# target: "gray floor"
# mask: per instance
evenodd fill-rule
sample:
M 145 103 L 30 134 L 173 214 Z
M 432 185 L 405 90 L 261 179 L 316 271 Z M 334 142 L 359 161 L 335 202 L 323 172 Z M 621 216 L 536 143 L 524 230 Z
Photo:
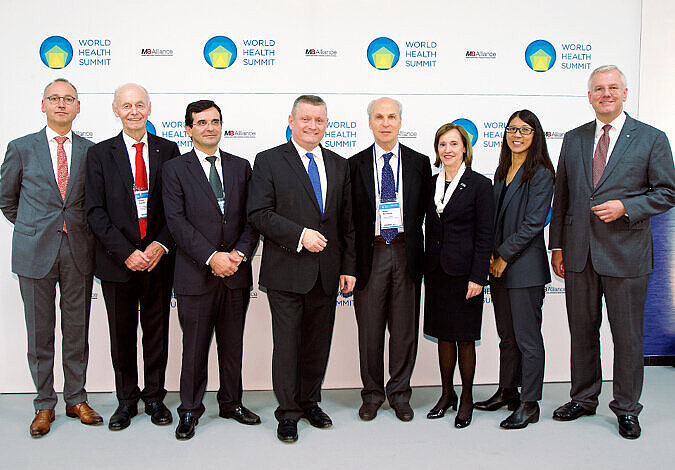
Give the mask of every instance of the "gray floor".
M 262 416 L 261 426 L 248 427 L 218 417 L 215 393 L 209 393 L 206 402 L 207 409 L 192 440 L 179 443 L 174 437 L 174 426 L 155 427 L 144 413 L 133 419 L 131 426 L 122 432 L 110 432 L 106 426 L 88 427 L 65 416 L 62 402 L 58 405 L 56 419 L 49 434 L 34 440 L 28 435 L 33 396 L 24 394 L 0 394 L 0 443 L 0 469 L 40 468 L 77 470 L 118 468 L 127 469 L 183 468 L 204 470 L 212 468 L 237 469 L 279 468 L 358 469 L 472 468 L 509 469 L 607 468 L 672 469 L 675 461 L 675 412 L 672 401 L 675 388 L 675 367 L 647 367 L 645 371 L 645 384 L 642 401 L 645 407 L 640 417 L 644 435 L 634 442 L 618 437 L 615 417 L 607 407 L 611 394 L 611 383 L 604 383 L 598 415 L 567 423 L 554 422 L 550 417 L 554 408 L 568 399 L 569 383 L 545 384 L 541 421 L 521 431 L 502 431 L 497 425 L 509 412 L 475 412 L 472 425 L 462 430 L 453 428 L 454 412 L 435 422 L 425 419 L 426 412 L 436 401 L 439 391 L 436 386 L 414 389 L 412 404 L 417 416 L 411 423 L 400 422 L 386 406 L 372 422 L 361 422 L 356 413 L 361 400 L 357 390 L 330 390 L 324 392 L 322 406 L 334 420 L 333 428 L 326 430 L 315 429 L 303 420 L 299 425 L 299 441 L 291 445 L 280 443 L 275 436 L 276 423 L 272 415 L 276 404 L 272 392 L 246 392 L 244 403 Z M 114 395 L 106 393 L 90 395 L 90 404 L 107 419 L 117 406 Z M 495 386 L 477 386 L 474 390 L 475 400 L 486 398 L 494 391 Z M 165 403 L 175 412 L 179 396 L 172 392 Z

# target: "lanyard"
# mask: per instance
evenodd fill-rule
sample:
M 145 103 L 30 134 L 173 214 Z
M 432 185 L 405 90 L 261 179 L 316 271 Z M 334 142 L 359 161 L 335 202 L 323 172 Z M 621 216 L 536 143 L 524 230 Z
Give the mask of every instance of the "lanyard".
M 373 152 L 375 169 L 376 177 L 378 185 L 378 195 L 382 194 L 381 193 L 380 186 L 380 175 L 377 164 L 377 160 L 375 146 L 373 148 Z M 400 144 L 398 150 L 397 173 L 396 182 L 395 193 L 398 194 L 401 168 L 400 157 Z

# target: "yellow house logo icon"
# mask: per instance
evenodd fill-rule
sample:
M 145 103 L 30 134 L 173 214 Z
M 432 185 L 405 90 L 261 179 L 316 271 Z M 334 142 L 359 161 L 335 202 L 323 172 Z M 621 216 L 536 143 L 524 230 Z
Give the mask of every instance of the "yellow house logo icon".
M 551 61 L 551 56 L 541 49 L 530 56 L 531 61 L 533 70 L 538 71 L 546 71 L 549 69 L 549 65 Z
M 41 61 L 48 67 L 54 69 L 60 69 L 66 67 L 71 62 L 73 55 L 73 51 L 72 46 L 68 40 L 60 36 L 51 36 L 43 41 L 40 48 L 39 53 Z
M 232 56 L 231 52 L 226 49 L 221 45 L 216 48 L 209 53 L 212 65 L 215 68 L 226 68 L 230 66 L 230 61 Z

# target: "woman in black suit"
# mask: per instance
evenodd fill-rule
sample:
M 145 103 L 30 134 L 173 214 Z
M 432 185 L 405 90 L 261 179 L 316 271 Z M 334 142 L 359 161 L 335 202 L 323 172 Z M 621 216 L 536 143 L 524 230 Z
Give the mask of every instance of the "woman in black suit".
M 449 407 L 457 408 L 457 396 L 453 388 L 454 364 L 459 363 L 462 386 L 459 408 L 455 421 L 455 427 L 462 428 L 470 425 L 473 408 L 472 388 L 476 362 L 475 343 L 480 337 L 483 302 L 483 287 L 486 283 L 492 246 L 494 207 L 490 180 L 471 170 L 472 154 L 471 139 L 465 129 L 455 124 L 444 124 L 435 134 L 436 167 L 440 167 L 440 173 L 432 179 L 433 194 L 429 201 L 426 214 L 425 291 L 425 310 L 424 333 L 438 339 L 438 349 L 442 388 L 442 394 L 438 402 L 427 415 L 428 419 L 441 418 Z
M 544 345 L 541 333 L 542 307 L 546 286 L 551 280 L 544 238 L 544 229 L 554 189 L 554 168 L 548 154 L 544 132 L 538 119 L 529 109 L 514 112 L 505 130 L 499 163 L 494 179 L 494 199 L 496 208 L 494 248 L 490 268 L 491 297 L 494 307 L 497 330 L 500 338 L 500 377 L 498 391 L 489 399 L 475 404 L 475 408 L 493 411 L 505 405 L 514 412 L 499 425 L 504 429 L 519 429 L 539 420 L 539 401 L 542 395 L 544 368 Z M 520 395 L 517 388 L 520 384 L 522 391 Z

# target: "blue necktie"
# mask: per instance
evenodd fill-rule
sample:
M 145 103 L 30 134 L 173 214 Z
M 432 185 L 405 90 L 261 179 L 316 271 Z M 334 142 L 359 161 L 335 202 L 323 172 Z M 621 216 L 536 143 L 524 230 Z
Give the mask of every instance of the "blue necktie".
M 392 202 L 396 200 L 395 184 L 393 172 L 389 162 L 394 153 L 390 152 L 383 154 L 384 164 L 382 169 L 381 184 L 381 191 L 380 196 L 381 202 Z M 381 229 L 380 234 L 388 244 L 398 235 L 398 229 L 394 228 L 389 228 L 387 229 Z
M 323 214 L 323 209 L 322 192 L 320 178 L 318 169 L 314 156 L 311 152 L 305 153 L 309 160 L 308 171 L 308 175 L 313 188 L 320 210 L 322 216 Z

